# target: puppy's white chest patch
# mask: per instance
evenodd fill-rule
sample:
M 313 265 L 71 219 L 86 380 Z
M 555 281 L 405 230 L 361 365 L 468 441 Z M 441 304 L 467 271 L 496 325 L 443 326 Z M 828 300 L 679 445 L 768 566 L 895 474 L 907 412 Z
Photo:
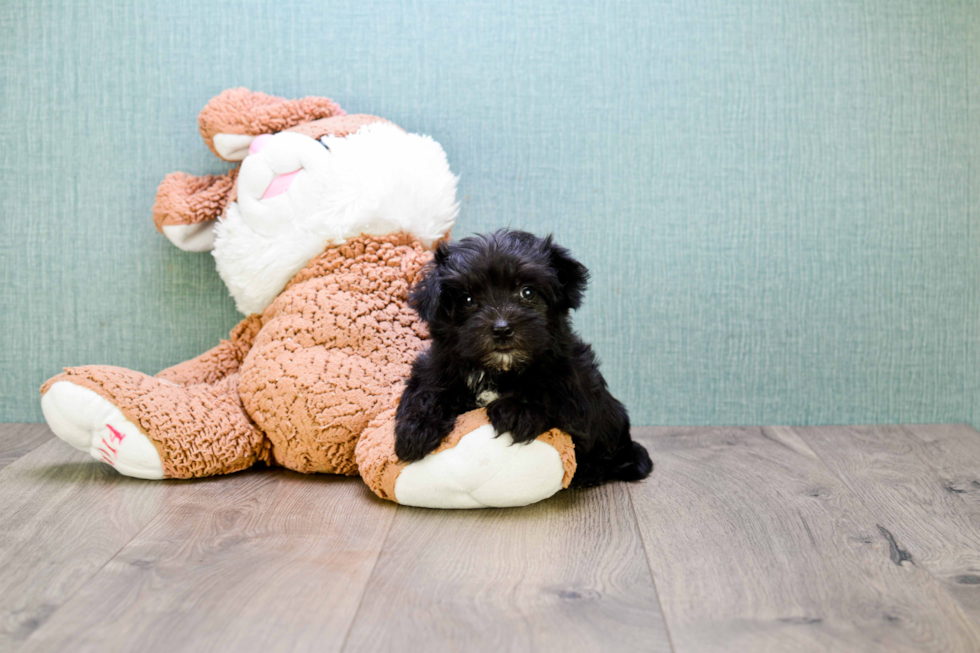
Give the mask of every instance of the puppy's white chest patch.
M 492 390 L 484 390 L 477 395 L 476 400 L 479 407 L 484 407 L 499 397 L 498 393 Z
M 492 383 L 487 380 L 484 372 L 472 373 L 467 380 L 467 385 L 475 393 L 478 407 L 484 407 L 493 401 L 499 398 L 499 394 L 494 387 Z

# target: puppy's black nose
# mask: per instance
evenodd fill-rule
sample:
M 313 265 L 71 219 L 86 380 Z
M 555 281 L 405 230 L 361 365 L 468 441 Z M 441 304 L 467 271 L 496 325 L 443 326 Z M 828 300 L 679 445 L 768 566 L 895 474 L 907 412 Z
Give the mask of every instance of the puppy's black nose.
M 514 329 L 506 320 L 498 319 L 491 328 L 491 331 L 494 338 L 499 339 L 506 339 L 512 337 L 514 333 Z

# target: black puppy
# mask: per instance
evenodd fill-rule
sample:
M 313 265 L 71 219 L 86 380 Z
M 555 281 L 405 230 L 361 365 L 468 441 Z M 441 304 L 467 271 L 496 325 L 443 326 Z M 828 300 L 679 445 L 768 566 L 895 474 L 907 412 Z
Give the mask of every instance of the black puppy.
M 454 426 L 457 415 L 484 405 L 497 433 L 510 432 L 516 443 L 527 443 L 555 426 L 569 434 L 574 442 L 577 465 L 572 487 L 596 485 L 610 479 L 637 480 L 647 477 L 653 466 L 645 449 L 631 440 L 627 410 L 608 390 L 591 349 L 571 329 L 569 311 L 580 306 L 589 271 L 549 237 L 543 239 L 522 231 L 503 230 L 437 246 L 434 259 L 410 294 L 410 304 L 428 324 L 432 346 L 416 360 L 396 413 L 395 452 L 402 461 L 417 461 L 435 449 Z

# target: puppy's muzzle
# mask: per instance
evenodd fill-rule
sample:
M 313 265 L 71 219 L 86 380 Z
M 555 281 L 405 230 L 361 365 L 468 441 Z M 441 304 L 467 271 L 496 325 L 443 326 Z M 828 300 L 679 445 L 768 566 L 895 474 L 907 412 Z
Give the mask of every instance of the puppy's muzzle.
M 491 333 L 496 343 L 503 343 L 510 340 L 514 335 L 514 328 L 507 320 L 500 318 L 495 321 L 491 328 Z

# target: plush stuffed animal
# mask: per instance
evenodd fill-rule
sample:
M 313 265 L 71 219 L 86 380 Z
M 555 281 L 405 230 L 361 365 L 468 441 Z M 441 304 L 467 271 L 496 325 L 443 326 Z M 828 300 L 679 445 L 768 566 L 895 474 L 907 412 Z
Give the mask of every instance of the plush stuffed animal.
M 155 225 L 175 245 L 188 251 L 213 251 L 219 273 L 245 317 L 216 348 L 152 376 L 123 368 L 95 365 L 67 369 L 42 386 L 42 410 L 54 434 L 126 475 L 148 479 L 200 477 L 237 471 L 261 462 L 307 473 L 360 474 L 377 496 L 409 505 L 450 508 L 524 505 L 546 498 L 569 484 L 575 469 L 574 449 L 568 435 L 552 430 L 527 445 L 514 445 L 508 434 L 496 434 L 482 410 L 463 415 L 440 448 L 419 462 L 402 464 L 394 454 L 394 411 L 412 361 L 425 344 L 427 330 L 407 302 L 408 290 L 429 259 L 432 244 L 447 237 L 457 215 L 456 182 L 441 147 L 429 137 L 407 133 L 388 121 L 368 115 L 346 115 L 334 101 L 323 98 L 288 100 L 237 88 L 216 96 L 199 115 L 200 131 L 207 145 L 222 159 L 243 162 L 225 175 L 197 177 L 173 173 L 161 183 L 154 208 Z

